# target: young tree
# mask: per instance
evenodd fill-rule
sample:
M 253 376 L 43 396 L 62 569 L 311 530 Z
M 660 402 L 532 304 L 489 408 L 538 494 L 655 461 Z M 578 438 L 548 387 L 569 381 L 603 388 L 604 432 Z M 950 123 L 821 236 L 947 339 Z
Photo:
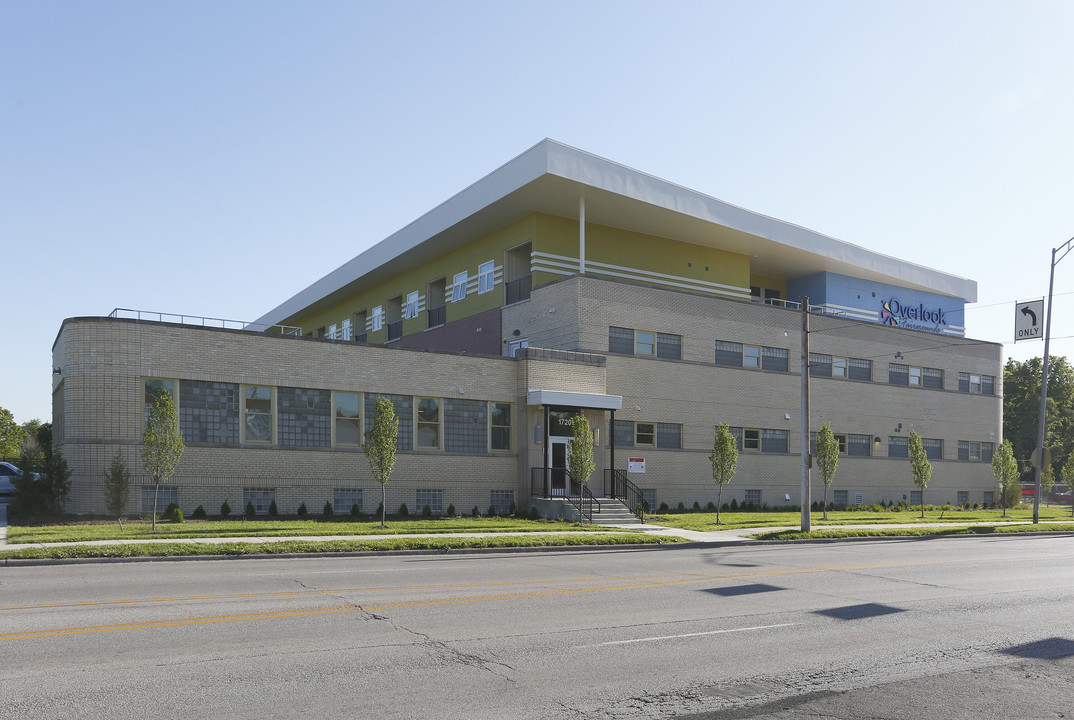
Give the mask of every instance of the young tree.
M 736 440 L 731 434 L 727 423 L 720 423 L 715 431 L 713 451 L 710 455 L 713 478 L 718 487 L 717 512 L 717 525 L 721 525 L 720 512 L 722 500 L 722 487 L 730 482 L 737 470 L 737 462 L 738 452 Z
M 375 416 L 372 428 L 366 435 L 363 451 L 369 462 L 373 477 L 382 486 L 381 515 L 381 527 L 385 528 L 386 487 L 394 469 L 398 434 L 399 420 L 395 413 L 393 404 L 389 399 L 377 396 L 375 403 Z
M 991 465 L 992 471 L 998 482 L 1003 510 L 1003 516 L 1006 517 L 1007 508 L 1018 503 L 1021 497 L 1021 485 L 1017 463 L 1014 457 L 1013 447 L 1010 440 L 1005 439 L 994 454 Z
M 570 475 L 580 484 L 579 495 L 586 485 L 595 467 L 592 433 L 587 419 L 580 413 L 572 419 L 572 426 L 573 436 L 569 443 L 568 451 Z
M 155 532 L 159 488 L 173 476 L 185 447 L 179 426 L 178 413 L 170 393 L 162 390 L 157 396 L 150 410 L 143 436 L 142 458 L 145 471 L 154 484 L 153 514 L 152 527 Z
M 122 528 L 122 518 L 128 498 L 130 478 L 130 474 L 121 452 L 117 447 L 112 459 L 109 470 L 104 480 L 104 490 L 106 506 L 110 514 L 115 515 L 120 518 L 120 524 Z
M 832 484 L 837 468 L 839 456 L 839 444 L 831 429 L 830 424 L 826 422 L 818 433 L 816 443 L 816 462 L 825 486 L 823 509 L 823 518 L 827 521 L 827 490 Z
M 1068 460 L 1063 467 L 1061 473 L 1063 481 L 1067 486 L 1069 492 L 1074 490 L 1074 460 Z M 1074 517 L 1074 492 L 1072 493 L 1071 515 Z
M 921 517 L 924 518 L 924 492 L 932 475 L 932 467 L 923 448 L 921 438 L 915 431 L 911 430 L 908 445 L 913 480 L 915 484 L 921 491 Z
M 1050 495 L 1054 487 L 1055 481 L 1055 476 L 1052 463 L 1049 463 L 1043 470 L 1041 474 L 1041 491 L 1048 505 L 1050 506 Z

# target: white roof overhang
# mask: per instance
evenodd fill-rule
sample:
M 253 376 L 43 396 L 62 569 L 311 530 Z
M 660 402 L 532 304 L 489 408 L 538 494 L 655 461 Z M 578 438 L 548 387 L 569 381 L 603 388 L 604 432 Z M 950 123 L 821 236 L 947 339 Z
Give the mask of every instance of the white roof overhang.
M 622 397 L 618 396 L 592 393 L 572 392 L 534 389 L 529 389 L 527 395 L 527 404 L 531 406 L 542 405 L 554 405 L 602 410 L 618 410 L 622 408 Z
M 752 212 L 565 145 L 546 139 L 306 288 L 256 321 L 266 325 L 285 323 L 300 312 L 312 312 L 330 306 L 403 270 L 433 259 L 535 211 L 570 218 L 579 217 L 579 198 L 584 195 L 588 222 L 750 255 L 752 273 L 791 279 L 826 271 L 956 297 L 972 303 L 977 299 L 977 282 L 862 248 L 801 227 Z

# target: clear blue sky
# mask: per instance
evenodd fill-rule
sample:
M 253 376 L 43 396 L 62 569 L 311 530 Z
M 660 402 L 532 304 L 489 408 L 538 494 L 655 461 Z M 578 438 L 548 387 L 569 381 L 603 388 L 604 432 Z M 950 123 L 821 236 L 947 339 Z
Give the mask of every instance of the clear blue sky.
M 117 306 L 250 321 L 543 138 L 547 136 L 719 198 L 866 247 L 979 281 L 980 306 L 967 312 L 968 336 L 1003 343 L 1013 338 L 1013 302 L 1046 294 L 1051 249 L 1074 237 L 1074 2 L 927 1 L 565 2 L 107 2 L 8 0 L 0 4 L 0 242 L 2 248 L 4 349 L 0 356 L 0 403 L 19 420 L 50 419 L 51 346 L 65 317 L 105 315 Z M 1055 302 L 1053 354 L 1074 354 L 1074 294 Z M 1056 293 L 1074 293 L 1074 259 L 1057 266 Z M 1016 360 L 1042 353 L 1042 342 L 1005 346 Z

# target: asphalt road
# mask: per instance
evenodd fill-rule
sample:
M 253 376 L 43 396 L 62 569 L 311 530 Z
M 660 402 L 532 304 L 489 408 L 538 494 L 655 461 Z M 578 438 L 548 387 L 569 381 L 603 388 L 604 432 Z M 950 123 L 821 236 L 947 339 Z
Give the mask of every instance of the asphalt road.
M 1074 536 L 981 536 L 785 546 L 286 559 L 251 559 L 0 567 L 0 718 L 560 718 L 1074 718 Z

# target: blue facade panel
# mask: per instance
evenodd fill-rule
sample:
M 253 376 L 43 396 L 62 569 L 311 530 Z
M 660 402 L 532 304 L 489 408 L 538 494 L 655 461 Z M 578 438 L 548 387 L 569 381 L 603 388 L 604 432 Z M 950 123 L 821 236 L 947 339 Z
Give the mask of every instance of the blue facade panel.
M 965 301 L 961 299 L 833 273 L 820 273 L 787 281 L 787 300 L 799 301 L 801 297 L 808 296 L 812 306 L 820 305 L 834 313 L 844 314 L 848 317 L 900 327 L 949 335 L 963 336 L 965 332 L 964 314 Z

